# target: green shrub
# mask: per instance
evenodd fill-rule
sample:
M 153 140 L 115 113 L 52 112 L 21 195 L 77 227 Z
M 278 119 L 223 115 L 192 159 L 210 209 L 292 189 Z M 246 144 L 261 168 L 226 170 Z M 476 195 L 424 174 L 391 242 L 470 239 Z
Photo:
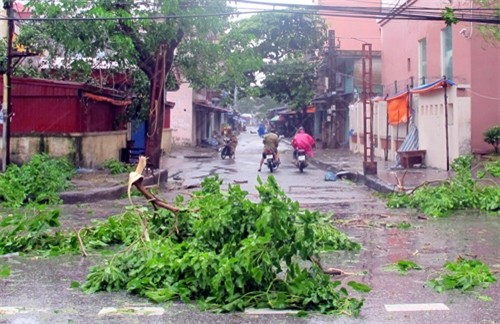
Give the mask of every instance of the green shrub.
M 399 193 L 389 195 L 387 204 L 389 208 L 417 208 L 427 215 L 436 216 L 445 216 L 451 211 L 455 210 L 470 209 L 477 209 L 489 212 L 496 212 L 500 211 L 500 186 L 478 186 L 472 175 L 471 168 L 473 158 L 471 154 L 466 156 L 462 156 L 454 160 L 451 166 L 455 173 L 454 177 L 447 180 L 437 186 L 423 186 L 417 189 L 413 194 Z M 490 166 L 487 172 L 495 172 L 494 166 Z
M 31 160 L 20 167 L 14 164 L 9 165 L 5 173 L 0 176 L 0 203 L 5 206 L 10 207 L 18 207 L 31 204 L 52 204 L 59 203 L 60 199 L 57 193 L 67 188 L 71 185 L 69 181 L 74 173 L 74 168 L 65 158 L 53 158 L 44 153 L 33 155 Z
M 133 170 L 132 167 L 126 164 L 121 162 L 114 159 L 109 159 L 104 162 L 102 166 L 105 169 L 109 170 L 111 174 L 117 174 L 130 172 Z
M 485 142 L 492 145 L 494 147 L 495 153 L 499 153 L 500 137 L 500 125 L 498 125 L 492 127 L 488 129 L 483 133 Z

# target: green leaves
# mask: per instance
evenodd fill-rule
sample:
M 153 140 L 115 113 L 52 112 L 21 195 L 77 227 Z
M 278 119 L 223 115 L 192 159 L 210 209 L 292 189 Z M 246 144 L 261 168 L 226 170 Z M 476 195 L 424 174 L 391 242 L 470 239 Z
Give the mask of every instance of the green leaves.
M 387 204 L 389 208 L 417 208 L 423 211 L 427 215 L 438 217 L 447 215 L 450 211 L 464 209 L 477 209 L 487 211 L 500 211 L 500 187 L 492 185 L 478 185 L 472 175 L 471 168 L 473 158 L 472 154 L 455 159 L 451 165 L 454 172 L 454 177 L 436 186 L 432 186 L 428 185 L 418 188 L 412 195 L 408 195 L 399 193 L 390 195 Z
M 447 272 L 434 279 L 428 280 L 427 285 L 438 292 L 442 292 L 446 290 L 457 289 L 463 291 L 468 291 L 472 290 L 476 287 L 487 288 L 497 280 L 487 265 L 478 260 L 469 260 L 460 258 L 455 262 L 448 262 L 443 266 L 446 268 Z
M 11 272 L 10 267 L 6 264 L 2 264 L 0 268 L 0 278 L 8 278 L 10 276 Z
M 261 202 L 253 202 L 246 198 L 247 193 L 238 186 L 230 185 L 227 193 L 220 190 L 221 181 L 215 177 L 204 179 L 201 188 L 187 204 L 183 213 L 176 215 L 168 213 L 143 214 L 148 223 L 150 242 L 141 243 L 136 233 L 132 245 L 115 255 L 108 263 L 92 269 L 83 287 L 88 292 L 124 289 L 149 298 L 157 302 L 179 299 L 184 301 L 197 300 L 202 308 L 221 312 L 240 311 L 248 307 L 290 308 L 327 313 L 346 313 L 357 315 L 363 302 L 347 298 L 347 290 L 335 283 L 314 264 L 310 269 L 301 268 L 300 263 L 326 248 L 332 249 L 355 248 L 359 247 L 327 222 L 327 217 L 316 212 L 302 211 L 296 202 L 290 200 L 279 187 L 275 179 L 271 176 L 265 183 L 260 180 L 257 188 Z M 106 233 L 111 224 L 104 224 L 94 229 L 91 236 L 95 239 L 97 233 Z M 115 219 L 117 224 L 126 229 L 134 226 Z M 368 291 L 367 287 L 351 284 L 356 289 Z
M 35 214 L 9 215 L 0 219 L 0 254 L 12 252 L 35 253 L 49 255 L 78 252 L 83 247 L 88 251 L 119 245 L 124 248 L 113 255 L 102 265 L 91 268 L 82 289 L 87 292 L 126 290 L 158 302 L 179 299 L 186 302 L 197 300 L 202 308 L 220 312 L 240 311 L 248 307 L 286 308 L 329 313 L 358 314 L 363 302 L 349 297 L 345 287 L 339 288 L 340 282 L 333 282 L 316 264 L 304 269 L 303 264 L 321 251 L 343 249 L 358 249 L 359 245 L 333 227 L 327 216 L 315 211 L 301 210 L 297 202 L 291 201 L 279 187 L 275 178 L 269 177 L 266 183 L 259 179 L 259 202 L 251 201 L 240 187 L 230 185 L 227 193 L 220 190 L 221 181 L 216 177 L 204 179 L 201 188 L 184 207 L 182 198 L 175 200 L 182 212 L 174 214 L 168 210 L 151 211 L 146 208 L 129 207 L 123 214 L 112 216 L 106 220 L 70 233 L 59 232 L 59 212 L 39 208 Z M 352 289 L 368 291 L 368 287 L 350 282 Z M 78 288 L 78 283 L 72 283 L 71 288 Z M 7 268 L 2 268 L 2 273 L 8 274 Z
M 454 9 L 450 7 L 445 7 L 442 12 L 442 17 L 445 22 L 446 25 L 449 26 L 453 25 L 458 23 L 458 19 L 455 14 Z
M 108 170 L 112 174 L 117 174 L 129 172 L 133 171 L 133 167 L 125 164 L 121 162 L 114 159 L 110 159 L 105 161 L 104 162 L 102 166 L 102 167 Z
M 399 271 L 400 274 L 405 275 L 411 270 L 422 270 L 421 266 L 410 260 L 399 260 L 395 263 L 390 265 L 389 269 Z
M 28 253 L 33 252 L 52 251 L 53 254 L 58 254 L 66 252 L 76 246 L 71 243 L 72 241 L 70 237 L 66 237 L 57 232 L 52 234 L 51 229 L 59 227 L 59 210 L 48 210 L 42 207 L 37 207 L 32 209 L 30 214 L 28 213 L 22 214 L 18 213 L 7 215 L 0 220 L 0 255 L 10 253 L 19 252 Z
M 361 292 L 367 293 L 371 291 L 371 287 L 368 286 L 360 283 L 358 282 L 353 281 L 349 281 L 347 285 L 354 289 L 355 290 Z
M 24 205 L 43 204 L 54 204 L 60 201 L 58 194 L 60 191 L 69 187 L 69 180 L 74 172 L 73 166 L 65 159 L 56 159 L 49 157 L 46 153 L 41 153 L 33 156 L 30 161 L 24 164 L 20 167 L 14 164 L 9 165 L 5 173 L 0 176 L 0 204 L 9 207 L 19 207 Z
M 485 142 L 492 145 L 495 151 L 495 153 L 499 153 L 500 139 L 500 125 L 496 125 L 489 128 L 483 133 L 484 139 L 483 137 L 484 142 Z

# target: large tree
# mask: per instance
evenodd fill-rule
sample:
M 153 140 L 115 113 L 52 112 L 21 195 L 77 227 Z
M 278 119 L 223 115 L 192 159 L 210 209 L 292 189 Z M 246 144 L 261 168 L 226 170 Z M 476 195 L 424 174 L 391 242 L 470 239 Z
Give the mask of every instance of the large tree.
M 314 94 L 316 78 L 315 74 L 325 42 L 326 26 L 323 20 L 317 16 L 301 11 L 290 13 L 263 13 L 254 15 L 249 18 L 238 20 L 233 22 L 229 31 L 221 37 L 220 42 L 225 50 L 225 65 L 220 68 L 225 69 L 225 78 L 221 82 L 225 87 L 238 86 L 242 95 L 248 94 L 252 95 L 269 96 L 281 103 L 287 103 L 290 107 L 298 109 L 303 107 L 310 102 Z
M 136 105 L 148 107 L 148 98 L 159 101 L 150 107 L 148 128 L 158 130 L 147 138 L 146 151 L 152 165 L 158 168 L 160 153 L 162 114 L 158 114 L 158 108 L 163 106 L 162 96 L 168 75 L 174 63 L 177 52 L 188 39 L 191 44 L 189 50 L 183 52 L 184 56 L 198 57 L 211 52 L 204 51 L 217 36 L 227 28 L 228 13 L 231 9 L 227 7 L 225 0 L 184 0 L 170 1 L 148 0 L 100 0 L 86 1 L 64 0 L 31 0 L 26 5 L 32 9 L 33 18 L 47 18 L 23 24 L 18 42 L 32 51 L 44 53 L 45 65 L 52 74 L 58 71 L 58 78 L 69 78 L 92 82 L 92 71 L 96 65 L 110 70 L 125 72 L 133 78 L 132 82 L 136 87 Z M 193 72 L 193 80 L 204 78 Z M 164 71 L 163 75 L 158 75 L 158 71 Z

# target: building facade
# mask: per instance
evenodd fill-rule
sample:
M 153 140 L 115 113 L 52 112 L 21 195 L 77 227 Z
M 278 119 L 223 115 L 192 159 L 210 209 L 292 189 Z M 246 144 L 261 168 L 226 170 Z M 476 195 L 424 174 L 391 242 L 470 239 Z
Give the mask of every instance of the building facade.
M 412 126 L 418 128 L 418 149 L 427 151 L 425 164 L 429 166 L 445 169 L 454 158 L 468 153 L 481 154 L 490 152 L 493 148 L 483 140 L 483 132 L 490 127 L 500 123 L 500 47 L 485 40 L 475 23 L 462 22 L 447 27 L 443 21 L 393 19 L 389 17 L 379 21 L 381 32 L 382 74 L 383 94 L 388 100 L 374 103 L 374 144 L 376 154 L 382 157 L 385 153 L 382 142 L 393 143 L 388 159 L 397 160 L 398 143 L 402 143 Z M 411 114 L 411 119 L 387 126 L 387 102 L 405 92 L 409 94 L 408 109 Z M 473 8 L 475 3 L 468 1 L 456 1 L 449 3 L 438 1 L 423 1 L 415 0 L 405 2 L 394 8 L 401 12 L 412 8 L 425 7 L 442 8 L 449 6 L 464 8 Z M 441 79 L 451 80 L 453 85 L 423 92 L 411 90 Z M 359 105 L 351 107 L 357 117 L 350 120 L 358 134 L 362 134 L 362 118 Z M 351 142 L 351 149 L 361 151 L 363 145 L 359 136 Z

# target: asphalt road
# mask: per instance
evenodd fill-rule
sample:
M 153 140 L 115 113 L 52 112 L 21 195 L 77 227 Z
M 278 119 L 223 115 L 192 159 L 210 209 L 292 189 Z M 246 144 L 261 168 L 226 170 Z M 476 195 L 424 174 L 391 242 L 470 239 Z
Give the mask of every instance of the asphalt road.
M 325 171 L 310 165 L 303 174 L 291 164 L 291 148 L 283 142 L 280 146 L 282 165 L 273 175 L 287 194 L 305 208 L 317 209 L 331 214 L 341 230 L 363 244 L 363 249 L 357 253 L 341 252 L 321 257 L 325 265 L 357 274 L 345 277 L 343 281 L 355 280 L 370 285 L 373 289 L 370 293 L 358 296 L 366 299 L 360 318 L 314 315 L 304 318 L 283 314 L 216 314 L 201 312 L 195 306 L 181 303 L 155 304 L 125 293 L 101 293 L 89 295 L 68 287 L 72 281 L 84 281 L 89 266 L 99 262 L 98 257 L 82 258 L 78 256 L 50 258 L 0 257 L 0 265 L 8 264 L 12 271 L 11 277 L 0 279 L 0 323 L 420 323 L 500 323 L 500 284 L 479 293 L 492 297 L 492 302 L 479 301 L 475 294 L 446 293 L 439 294 L 424 286 L 425 282 L 440 270 L 445 261 L 453 261 L 457 256 L 479 258 L 498 272 L 500 268 L 500 224 L 497 217 L 466 213 L 443 219 L 420 219 L 416 213 L 411 211 L 387 209 L 383 200 L 374 192 L 362 185 L 340 180 L 332 182 L 324 181 Z M 222 160 L 213 150 L 177 149 L 163 162 L 171 177 L 168 188 L 160 192 L 159 196 L 167 200 L 185 191 L 187 186 L 197 186 L 205 176 L 218 174 L 226 186 L 238 182 L 242 188 L 248 191 L 250 197 L 256 197 L 257 176 L 264 178 L 270 175 L 269 171 L 257 172 L 262 144 L 258 136 L 249 132 L 241 134 L 235 160 Z M 118 212 L 127 204 L 126 199 L 89 204 L 63 206 L 63 224 L 80 224 Z M 404 276 L 387 269 L 388 265 L 403 259 L 409 259 L 422 266 L 423 270 L 410 272 Z M 412 225 L 409 229 L 400 229 L 397 225 L 404 221 Z M 113 308 L 120 308 L 119 312 L 113 312 Z

